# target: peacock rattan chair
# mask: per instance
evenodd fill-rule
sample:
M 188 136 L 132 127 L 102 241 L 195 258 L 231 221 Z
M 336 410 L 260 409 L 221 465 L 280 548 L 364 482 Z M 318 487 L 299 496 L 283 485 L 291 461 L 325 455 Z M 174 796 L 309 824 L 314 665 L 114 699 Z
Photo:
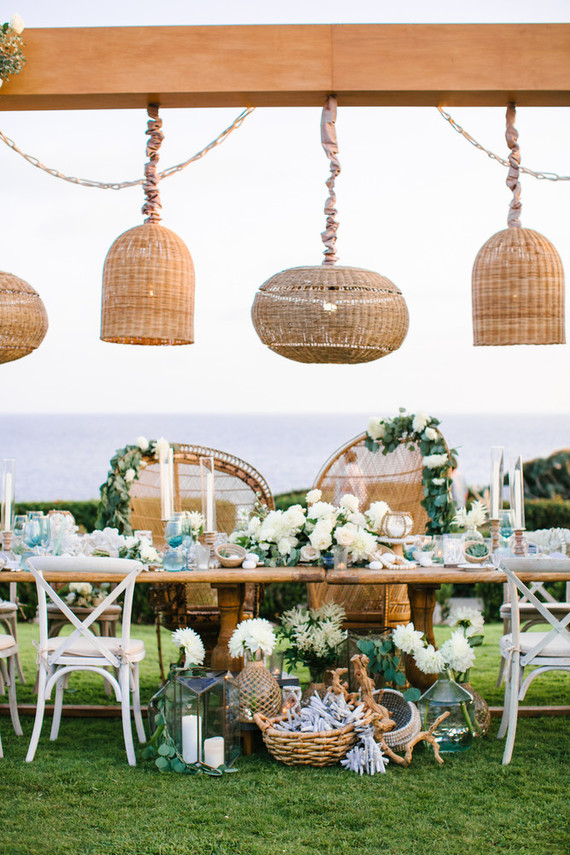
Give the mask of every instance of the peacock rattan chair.
M 322 491 L 324 501 L 337 503 L 345 493 L 353 493 L 360 500 L 360 508 L 364 511 L 373 501 L 385 500 L 393 511 L 409 511 L 414 520 L 413 533 L 424 534 L 428 516 L 421 503 L 423 496 L 422 476 L 423 462 L 419 448 L 409 442 L 402 444 L 394 451 L 385 455 L 380 451 L 370 452 L 365 444 L 367 434 L 363 433 L 347 442 L 333 454 L 318 473 L 314 486 Z M 346 627 L 355 631 L 383 629 L 407 622 L 411 618 L 406 584 L 374 585 L 329 585 L 325 583 L 310 583 L 308 587 L 309 605 L 314 608 L 330 600 L 343 605 L 347 612 Z
M 246 462 L 230 454 L 214 449 L 196 445 L 178 444 L 174 446 L 174 510 L 202 510 L 202 497 L 200 471 L 200 458 L 213 456 L 215 472 L 215 494 L 217 531 L 229 534 L 234 530 L 238 512 L 250 513 L 257 500 L 273 510 L 274 504 L 270 489 L 262 475 Z M 172 584 L 151 587 L 150 600 L 156 614 L 160 664 L 162 673 L 162 657 L 160 643 L 160 625 L 173 630 L 190 624 L 203 638 L 208 659 L 217 639 L 219 628 L 219 612 L 217 604 L 217 591 L 208 584 Z M 164 545 L 164 523 L 161 519 L 160 478 L 160 465 L 155 456 L 144 455 L 138 479 L 131 484 L 130 495 L 132 510 L 130 520 L 132 528 L 152 531 L 154 544 L 160 548 Z M 247 585 L 243 612 L 254 615 L 258 612 L 259 586 Z

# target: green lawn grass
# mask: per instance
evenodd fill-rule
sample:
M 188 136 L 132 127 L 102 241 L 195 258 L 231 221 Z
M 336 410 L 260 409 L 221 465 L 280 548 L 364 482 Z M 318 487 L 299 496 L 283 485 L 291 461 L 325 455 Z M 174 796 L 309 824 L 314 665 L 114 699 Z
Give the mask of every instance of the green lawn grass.
M 389 766 L 387 774 L 361 778 L 338 767 L 320 769 L 283 766 L 262 749 L 238 761 L 238 773 L 217 778 L 159 773 L 151 762 L 140 761 L 135 769 L 126 764 L 120 719 L 63 718 L 58 742 L 50 743 L 47 720 L 34 762 L 24 763 L 33 718 L 23 715 L 24 738 L 14 737 L 9 717 L 0 718 L 5 757 L 0 762 L 0 854 L 5 855 L 195 855 L 254 855 L 335 853 L 361 855 L 487 855 L 565 855 L 570 851 L 568 765 L 570 757 L 570 718 L 520 719 L 513 760 L 508 768 L 501 767 L 503 743 L 495 739 L 499 720 L 494 719 L 488 737 L 477 740 L 470 752 L 446 757 L 444 766 L 438 766 L 429 751 L 419 747 L 408 770 Z M 501 627 L 486 626 L 484 647 L 480 648 L 471 681 L 493 706 L 501 704 L 503 691 L 494 687 L 498 665 L 497 643 Z M 552 675 L 537 680 L 525 703 L 569 703 L 570 675 Z M 154 627 L 136 626 L 133 633 L 144 639 L 148 655 L 142 666 L 142 698 L 145 703 L 159 685 Z M 116 703 L 104 694 L 101 680 L 80 674 L 72 678 L 66 703 Z M 19 625 L 19 638 L 28 684 L 17 688 L 21 702 L 33 702 L 34 652 L 30 641 L 38 635 L 35 625 Z M 165 660 L 174 659 L 176 650 L 164 632 Z M 440 642 L 450 629 L 437 629 Z

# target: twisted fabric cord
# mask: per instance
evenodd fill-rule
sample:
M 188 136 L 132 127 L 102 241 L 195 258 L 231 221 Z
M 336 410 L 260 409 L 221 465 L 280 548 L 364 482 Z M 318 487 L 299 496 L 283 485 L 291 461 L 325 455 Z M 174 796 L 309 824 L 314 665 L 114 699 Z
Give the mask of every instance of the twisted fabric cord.
M 337 101 L 335 97 L 330 95 L 322 111 L 321 126 L 321 139 L 323 148 L 330 161 L 330 176 L 326 183 L 329 190 L 329 196 L 326 201 L 324 210 L 326 217 L 326 229 L 320 234 L 325 247 L 323 265 L 333 265 L 337 262 L 336 247 L 338 225 L 334 186 L 336 177 L 341 171 L 340 163 L 338 159 L 338 145 L 335 127 L 337 108 Z
M 164 138 L 162 131 L 162 121 L 158 115 L 158 104 L 148 104 L 147 111 L 149 118 L 146 134 L 150 137 L 147 142 L 146 152 L 149 162 L 145 164 L 145 181 L 143 185 L 146 200 L 141 210 L 147 217 L 144 223 L 159 223 L 161 219 L 159 211 L 162 207 L 158 185 L 160 178 L 157 171 L 160 147 Z
M 513 194 L 513 198 L 510 204 L 507 220 L 508 228 L 512 228 L 521 227 L 520 216 L 522 205 L 520 198 L 521 192 L 521 186 L 519 178 L 520 170 L 520 149 L 518 143 L 518 132 L 514 125 L 516 114 L 516 108 L 514 104 L 508 104 L 506 115 L 506 140 L 510 151 L 509 158 L 509 169 L 506 181 L 507 185 Z

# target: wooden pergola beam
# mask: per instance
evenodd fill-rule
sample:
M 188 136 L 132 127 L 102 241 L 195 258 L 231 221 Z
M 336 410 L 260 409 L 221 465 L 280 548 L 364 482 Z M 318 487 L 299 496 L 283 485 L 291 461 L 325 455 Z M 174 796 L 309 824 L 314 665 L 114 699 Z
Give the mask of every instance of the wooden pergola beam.
M 424 24 L 396 25 L 360 24 L 356 25 L 296 25 L 29 29 L 24 34 L 27 64 L 22 72 L 0 90 L 0 110 L 143 108 L 152 100 L 164 107 L 321 106 L 328 94 L 335 93 L 341 106 L 504 106 L 509 100 L 525 106 L 562 106 L 570 104 L 570 24 Z

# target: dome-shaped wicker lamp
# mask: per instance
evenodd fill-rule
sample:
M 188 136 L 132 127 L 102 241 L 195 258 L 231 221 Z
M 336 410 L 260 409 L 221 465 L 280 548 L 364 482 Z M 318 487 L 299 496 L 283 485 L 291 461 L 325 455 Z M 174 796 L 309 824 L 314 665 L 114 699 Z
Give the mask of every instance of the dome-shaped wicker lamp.
M 40 345 L 46 334 L 48 327 L 48 319 L 44 305 L 39 295 L 27 282 L 7 272 L 0 272 L 0 364 L 16 360 L 28 355 Z
M 114 241 L 106 257 L 103 273 L 101 339 L 112 343 L 150 345 L 180 345 L 193 343 L 194 287 L 194 267 L 189 251 L 180 237 L 160 224 L 160 203 L 157 172 L 158 150 L 163 138 L 157 105 L 149 105 L 147 156 L 151 158 L 145 167 L 146 180 L 144 186 L 146 201 L 141 211 L 148 216 L 144 223 L 123 233 Z
M 507 126 L 506 137 L 510 152 L 509 158 L 510 166 L 507 183 L 513 194 L 508 217 L 508 228 L 495 234 L 483 245 L 475 259 L 472 276 L 472 297 L 474 345 L 540 345 L 565 343 L 564 312 L 564 274 L 560 256 L 550 241 L 538 232 L 520 226 L 520 151 L 517 143 L 518 135 L 515 125 L 515 105 L 509 105 L 507 112 Z
M 322 144 L 331 162 L 331 175 L 327 182 L 330 194 L 325 206 L 327 226 L 322 235 L 325 258 L 322 265 L 287 269 L 271 277 L 258 289 L 252 308 L 252 320 L 258 336 L 273 351 L 287 358 L 304 363 L 361 363 L 376 360 L 399 348 L 407 333 L 409 320 L 406 303 L 399 289 L 388 279 L 375 272 L 355 267 L 334 267 L 337 260 L 335 248 L 338 225 L 336 218 L 334 181 L 339 172 L 338 149 L 334 124 L 336 117 L 336 99 L 330 95 L 323 110 L 321 125 Z

